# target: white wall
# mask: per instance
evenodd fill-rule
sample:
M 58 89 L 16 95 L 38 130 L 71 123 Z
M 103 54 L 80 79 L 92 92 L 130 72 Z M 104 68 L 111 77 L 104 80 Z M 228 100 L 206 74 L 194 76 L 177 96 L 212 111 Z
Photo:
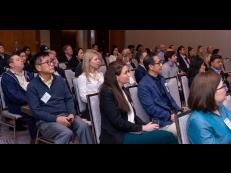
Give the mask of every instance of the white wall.
M 220 49 L 220 54 L 224 57 L 231 57 L 231 30 L 126 30 L 125 35 L 125 41 L 126 47 L 128 44 L 132 44 L 136 45 L 140 43 L 144 45 L 146 47 L 152 48 L 157 45 L 161 43 L 163 43 L 167 45 L 173 44 L 177 46 L 182 45 L 186 47 L 191 46 L 196 48 L 199 44 L 200 45 L 206 46 L 211 44 Z

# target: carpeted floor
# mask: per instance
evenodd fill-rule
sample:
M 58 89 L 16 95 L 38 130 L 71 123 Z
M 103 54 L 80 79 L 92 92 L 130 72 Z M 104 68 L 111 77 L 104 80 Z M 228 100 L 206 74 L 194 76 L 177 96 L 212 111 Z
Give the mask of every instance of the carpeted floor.
M 9 128 L 5 126 L 0 126 L 0 144 L 30 144 L 30 138 L 28 130 L 24 131 L 16 131 L 16 141 L 14 141 L 13 131 L 9 130 Z

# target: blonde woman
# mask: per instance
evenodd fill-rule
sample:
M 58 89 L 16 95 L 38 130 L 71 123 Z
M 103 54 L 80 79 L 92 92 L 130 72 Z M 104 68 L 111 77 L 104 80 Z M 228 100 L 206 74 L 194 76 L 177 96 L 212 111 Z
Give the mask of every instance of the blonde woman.
M 135 65 L 131 62 L 132 56 L 130 49 L 124 49 L 122 52 L 122 60 L 129 68 L 129 70 L 135 69 Z M 124 86 L 126 87 L 130 86 L 135 85 L 137 84 L 133 75 L 131 75 L 129 81 L 130 82 L 126 85 Z
M 100 67 L 101 63 L 100 62 L 99 55 L 93 51 L 91 50 L 87 50 L 84 56 L 83 63 L 83 72 L 78 78 L 78 86 L 81 100 L 85 103 L 87 103 L 87 95 L 97 93 L 99 89 L 99 88 L 104 81 L 104 78 L 103 73 L 99 72 L 98 71 Z

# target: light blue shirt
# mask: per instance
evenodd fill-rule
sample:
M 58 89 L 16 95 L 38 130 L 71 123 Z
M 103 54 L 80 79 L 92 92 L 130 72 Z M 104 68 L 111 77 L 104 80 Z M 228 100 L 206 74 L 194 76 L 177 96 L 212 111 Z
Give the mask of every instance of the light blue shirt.
M 193 111 L 187 123 L 187 133 L 189 141 L 192 144 L 231 144 L 231 131 L 228 126 L 224 123 L 224 121 L 227 117 L 231 122 L 231 113 L 228 109 L 223 106 L 225 105 L 221 105 L 219 108 L 220 116 L 215 114 L 215 113 L 210 112 L 208 113 L 204 113 L 200 111 Z

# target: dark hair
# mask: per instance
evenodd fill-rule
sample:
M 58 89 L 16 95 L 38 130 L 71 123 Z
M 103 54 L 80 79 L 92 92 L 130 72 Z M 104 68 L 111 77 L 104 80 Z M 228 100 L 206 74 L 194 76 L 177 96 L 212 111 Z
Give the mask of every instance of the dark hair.
M 82 48 L 76 48 L 74 51 L 74 53 L 77 57 L 79 52 L 79 51 L 84 49 Z
M 151 53 L 151 50 L 148 48 L 145 49 L 148 55 L 152 54 Z
M 172 58 L 172 56 L 176 54 L 175 51 L 167 51 L 164 56 L 165 58 L 166 63 L 168 60 L 168 59 Z
M 138 52 L 140 47 L 144 47 L 143 46 L 142 44 L 138 44 L 136 48 L 137 53 Z
M 8 59 L 7 57 L 7 67 L 10 67 L 10 63 L 13 63 L 13 57 L 17 55 L 15 54 L 11 55 Z
M 217 54 L 219 53 L 220 49 L 214 49 L 212 53 L 212 55 Z
M 195 77 L 199 72 L 200 69 L 203 63 L 206 67 L 206 72 L 207 70 L 207 66 L 203 59 L 198 56 L 196 56 L 193 58 L 192 59 L 190 63 L 189 74 L 188 72 L 189 80 L 189 86 L 191 86 L 191 83 Z
M 24 52 L 28 50 L 28 48 L 31 52 L 31 50 L 29 46 L 25 46 L 25 48 L 24 46 L 22 50 L 24 51 Z
M 213 62 L 217 59 L 221 59 L 222 61 L 222 56 L 217 54 L 213 54 L 210 59 L 209 63 L 210 67 L 212 62 Z
M 68 47 L 71 47 L 72 49 L 71 45 L 67 44 L 63 46 L 63 52 L 65 52 Z
M 38 63 L 41 63 L 43 57 L 49 56 L 49 53 L 45 52 L 40 52 L 36 54 L 32 57 L 32 58 L 30 62 L 30 66 L 32 67 L 34 71 L 37 71 L 36 66 Z
M 113 45 L 111 50 L 111 54 L 112 56 L 114 51 L 117 47 L 118 50 L 118 46 L 114 45 Z
M 200 45 L 197 47 L 197 51 L 198 50 L 202 47 L 204 46 Z
M 138 62 L 139 64 L 141 60 L 143 57 L 144 59 L 143 54 L 144 53 L 139 52 L 137 52 L 135 56 L 135 58 Z
M 144 58 L 144 62 L 143 62 L 145 67 L 148 72 L 149 68 L 149 65 L 153 65 L 155 62 L 154 61 L 154 57 L 158 55 L 155 53 L 153 53 L 153 54 Z
M 208 71 L 209 72 L 200 73 L 196 76 L 192 83 L 188 100 L 188 104 L 190 109 L 192 110 L 201 111 L 206 112 L 204 113 L 215 111 L 217 108 L 218 107 L 215 100 L 215 94 L 218 86 L 221 80 L 221 76 L 216 73 Z
M 169 47 L 171 50 L 174 46 L 175 45 L 170 45 Z
M 98 46 L 98 44 L 94 43 L 93 45 L 92 43 L 92 48 L 95 48 L 93 47 Z
M 0 47 L 1 46 L 5 47 L 4 44 L 0 43 Z
M 177 51 L 178 55 L 183 48 L 186 48 L 182 45 L 178 47 Z
M 128 49 L 132 49 L 136 47 L 133 45 L 128 45 L 127 49 L 128 47 Z
M 20 56 L 21 53 L 25 53 L 26 52 L 22 49 L 20 49 L 16 51 L 16 55 Z
M 104 78 L 104 82 L 100 90 L 101 90 L 104 88 L 110 89 L 112 92 L 115 98 L 118 109 L 124 112 L 130 112 L 129 106 L 122 92 L 122 91 L 119 86 L 116 76 L 120 75 L 124 66 L 126 66 L 126 65 L 122 60 L 118 60 L 116 61 L 111 63 L 108 68 L 105 74 Z

